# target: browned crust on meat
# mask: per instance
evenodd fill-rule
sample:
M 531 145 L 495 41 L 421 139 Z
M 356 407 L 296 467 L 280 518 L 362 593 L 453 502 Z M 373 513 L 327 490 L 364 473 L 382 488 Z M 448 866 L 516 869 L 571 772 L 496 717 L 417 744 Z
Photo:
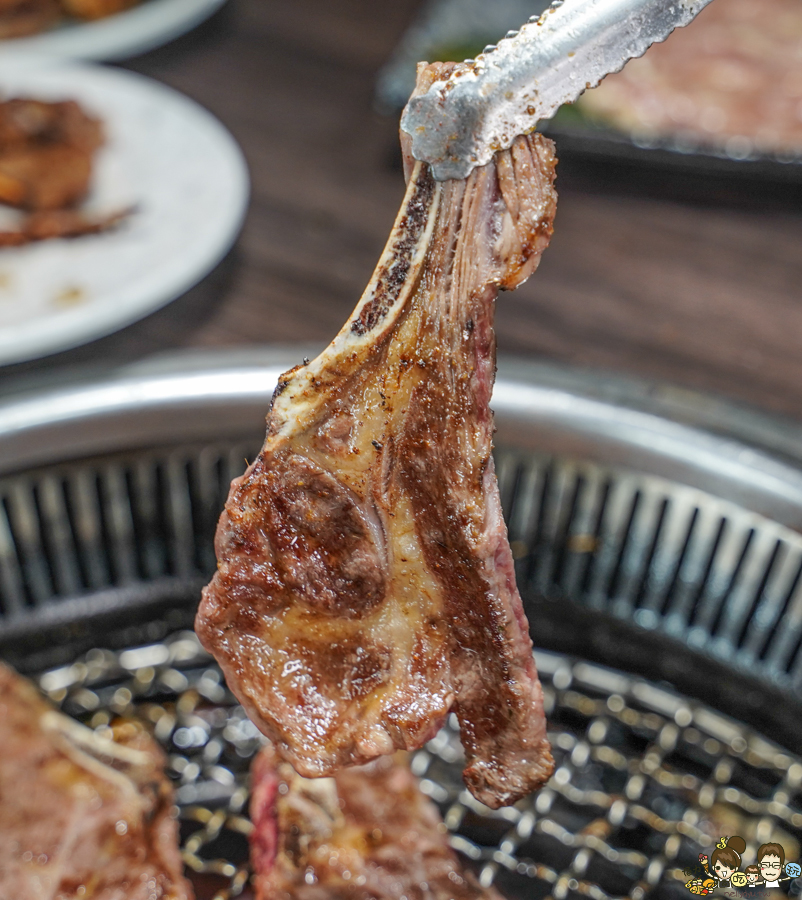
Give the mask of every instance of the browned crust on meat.
M 217 534 L 218 571 L 203 597 L 196 624 L 198 634 L 220 663 L 233 690 L 281 755 L 305 775 L 323 775 L 397 749 L 421 746 L 452 707 L 460 719 L 468 763 L 464 776 L 472 792 L 490 807 L 511 803 L 547 779 L 552 767 L 528 628 L 517 589 L 491 461 L 492 419 L 489 404 L 494 372 L 493 307 L 498 288 L 513 288 L 531 274 L 549 240 L 555 209 L 553 145 L 539 134 L 523 137 L 466 180 L 437 184 L 419 163 L 410 182 L 406 201 L 376 273 L 349 322 L 321 357 L 282 376 L 267 421 L 267 438 L 259 459 L 233 485 Z M 392 274 L 401 259 L 405 278 Z
M 29 898 L 47 889 L 49 896 L 83 896 L 91 900 L 106 900 L 124 895 L 129 900 L 191 900 L 194 891 L 183 877 L 172 788 L 164 773 L 166 756 L 138 722 L 118 721 L 99 738 L 56 712 L 31 685 L 0 663 L 0 816 L 0 897 Z M 73 733 L 78 728 L 79 741 Z
M 358 316 L 351 321 L 351 330 L 358 335 L 363 335 L 371 330 L 386 317 L 389 310 L 398 300 L 402 289 L 406 284 L 410 272 L 412 251 L 419 242 L 426 225 L 436 183 L 427 169 L 415 184 L 413 193 L 406 207 L 401 223 L 401 239 L 393 248 L 393 256 L 384 270 L 371 300 L 359 310 Z
M 493 888 L 482 888 L 470 870 L 463 866 L 449 845 L 448 836 L 436 807 L 423 795 L 417 781 L 403 762 L 385 758 L 367 766 L 340 771 L 334 778 L 315 781 L 301 778 L 268 747 L 257 757 L 252 768 L 253 787 L 251 812 L 255 827 L 251 840 L 257 900 L 310 900 L 324 897 L 328 900 L 424 900 L 502 900 Z

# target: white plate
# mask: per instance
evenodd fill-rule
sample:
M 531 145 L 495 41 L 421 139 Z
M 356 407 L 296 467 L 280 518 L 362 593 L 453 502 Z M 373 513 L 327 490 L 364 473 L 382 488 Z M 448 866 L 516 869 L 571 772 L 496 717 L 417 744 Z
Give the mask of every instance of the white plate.
M 239 147 L 221 124 L 199 105 L 161 84 L 125 71 L 77 64 L 66 66 L 0 68 L 0 93 L 52 100 L 74 98 L 103 120 L 108 141 L 98 154 L 87 210 L 100 213 L 136 206 L 135 214 L 114 232 L 68 240 L 55 240 L 13 249 L 0 249 L 0 365 L 35 358 L 81 344 L 112 332 L 144 316 L 186 292 L 221 260 L 238 235 L 249 200 L 248 172 Z M 8 227 L 15 213 L 1 207 L 0 227 Z
M 82 23 L 70 23 L 30 37 L 0 40 L 3 56 L 10 52 L 86 60 L 118 60 L 128 58 L 162 45 L 192 29 L 222 6 L 225 0 L 144 0 L 141 5 L 121 13 L 97 21 Z

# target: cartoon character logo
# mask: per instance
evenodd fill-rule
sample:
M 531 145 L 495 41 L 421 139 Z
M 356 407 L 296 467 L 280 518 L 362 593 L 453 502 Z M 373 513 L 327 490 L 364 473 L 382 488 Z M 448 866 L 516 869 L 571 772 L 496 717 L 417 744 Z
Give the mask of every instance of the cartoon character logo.
M 686 874 L 698 875 L 684 885 L 693 894 L 706 895 L 718 888 L 778 888 L 782 883 L 797 879 L 802 875 L 802 865 L 795 862 L 786 863 L 784 847 L 774 842 L 763 844 L 758 848 L 756 862 L 746 867 L 745 871 L 740 871 L 741 857 L 747 847 L 744 839 L 736 835 L 727 838 L 723 837 L 718 841 L 710 859 L 705 854 L 699 854 L 700 870 L 686 869 Z
M 709 876 L 714 879 L 717 887 L 730 887 L 733 874 L 737 873 L 741 864 L 741 855 L 746 848 L 746 841 L 741 837 L 736 835 L 728 838 L 721 837 L 709 861 L 706 855 L 700 855 L 700 861 Z
M 760 846 L 757 853 L 757 862 L 763 883 L 766 888 L 775 888 L 780 887 L 780 882 L 790 880 L 789 876 L 783 874 L 785 863 L 785 856 L 784 849 L 779 843 L 768 843 Z
M 744 869 L 744 874 L 745 882 L 751 887 L 756 887 L 760 879 L 760 871 L 757 865 L 752 864 Z
M 711 878 L 704 879 L 698 878 L 685 883 L 685 886 L 691 893 L 704 896 L 711 893 L 715 887 L 715 881 Z

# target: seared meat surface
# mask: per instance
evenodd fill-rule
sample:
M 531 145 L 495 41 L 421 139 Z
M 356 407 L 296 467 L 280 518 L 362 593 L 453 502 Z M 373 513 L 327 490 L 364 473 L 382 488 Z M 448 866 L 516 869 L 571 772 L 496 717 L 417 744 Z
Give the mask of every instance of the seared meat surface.
M 311 780 L 297 775 L 288 764 L 279 762 L 272 748 L 268 746 L 254 761 L 252 769 L 251 817 L 255 827 L 250 839 L 257 900 L 469 900 L 501 900 L 495 890 L 481 888 L 471 872 L 463 868 L 448 842 L 448 837 L 436 807 L 422 794 L 416 780 L 406 767 L 386 757 L 366 766 L 339 771 L 334 778 Z
M 0 893 L 2 900 L 68 900 L 191 900 L 194 893 L 182 874 L 177 825 L 172 815 L 173 791 L 163 772 L 166 757 L 152 739 L 136 722 L 120 722 L 101 736 L 62 715 L 48 704 L 31 685 L 0 663 Z
M 195 626 L 203 643 L 217 658 L 233 691 L 282 756 L 306 777 L 326 775 L 401 748 L 418 748 L 437 731 L 451 708 L 458 715 L 467 761 L 464 779 L 475 796 L 492 808 L 511 803 L 548 779 L 552 768 L 539 683 L 501 511 L 491 455 L 493 420 L 489 405 L 495 372 L 494 305 L 498 290 L 515 288 L 535 269 L 551 235 L 555 206 L 553 144 L 539 134 L 523 137 L 466 180 L 436 183 L 425 165 L 415 164 L 404 202 L 377 270 L 350 320 L 319 358 L 282 376 L 267 419 L 267 438 L 259 457 L 233 485 L 217 531 L 218 572 L 204 593 Z M 422 73 L 420 89 L 440 70 L 435 65 Z

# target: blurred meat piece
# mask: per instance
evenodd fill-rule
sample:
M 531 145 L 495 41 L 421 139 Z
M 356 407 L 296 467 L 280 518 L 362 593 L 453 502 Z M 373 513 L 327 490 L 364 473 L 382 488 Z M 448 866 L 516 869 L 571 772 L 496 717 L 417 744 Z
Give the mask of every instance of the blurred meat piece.
M 274 750 L 267 746 L 253 762 L 252 773 L 251 817 L 255 827 L 250 842 L 257 900 L 473 900 L 501 900 L 496 890 L 481 888 L 472 873 L 463 867 L 448 842 L 448 835 L 436 807 L 421 792 L 416 779 L 407 768 L 386 757 L 367 766 L 343 770 L 333 778 L 307 779 L 297 775 L 288 764 L 279 762 Z
M 61 14 L 61 10 L 57 0 L 0 0 L 0 39 L 20 37 L 39 32 L 49 28 L 57 22 Z
M 138 4 L 139 0 L 60 0 L 65 12 L 74 17 L 89 20 L 100 19 L 126 10 Z
M 122 12 L 138 4 L 141 0 L 0 0 L 0 39 L 21 37 L 47 30 L 57 24 L 65 15 L 82 20 L 96 20 Z
M 334 341 L 316 360 L 283 374 L 274 395 L 263 450 L 244 475 L 234 481 L 215 537 L 219 568 L 204 594 L 195 625 L 200 639 L 221 664 L 229 684 L 256 723 L 303 776 L 327 775 L 399 749 L 418 748 L 435 733 L 452 707 L 458 718 L 467 759 L 464 776 L 471 793 L 492 808 L 512 803 L 547 780 L 552 769 L 541 691 L 503 519 L 491 454 L 493 425 L 490 403 L 495 371 L 494 307 L 499 289 L 514 289 L 534 271 L 550 239 L 556 206 L 554 145 L 540 134 L 524 136 L 466 179 L 436 183 L 426 165 L 416 164 L 390 239 L 359 305 Z M 420 87 L 442 70 L 434 65 L 421 73 Z
M 33 99 L 16 98 L 0 103 L 0 152 L 35 144 L 63 144 L 91 153 L 103 144 L 103 129 L 100 121 L 89 116 L 76 101 L 65 101 L 49 103 Z
M 85 198 L 90 186 L 95 151 L 103 144 L 102 124 L 90 116 L 74 101 L 50 103 L 29 99 L 16 98 L 0 103 L 0 202 L 31 212 L 16 229 L 0 231 L 0 247 L 14 247 L 51 238 L 70 237 L 100 233 L 114 227 L 127 216 L 127 212 L 91 217 L 72 209 Z
M 631 60 L 621 72 L 607 77 L 599 87 L 584 94 L 577 104 L 581 110 L 642 140 L 677 139 L 693 144 L 723 149 L 741 159 L 752 152 L 802 155 L 802 3 L 798 0 L 714 0 L 689 27 L 677 29 L 664 43 L 653 45 L 642 58 Z
M 91 218 L 72 210 L 54 210 L 34 213 L 25 217 L 20 228 L 12 231 L 0 231 L 0 247 L 17 247 L 44 240 L 55 238 L 72 238 L 92 234 L 97 234 L 113 229 L 128 217 L 130 210 L 118 212 L 104 217 Z
M 87 195 L 92 169 L 91 154 L 73 147 L 53 145 L 14 150 L 0 154 L 0 202 L 30 210 L 54 210 L 75 205 Z
M 119 722 L 101 736 L 54 710 L 33 686 L 0 663 L 0 897 L 15 900 L 74 898 L 89 900 L 191 900 L 194 893 L 182 873 L 176 820 L 172 817 L 173 791 L 163 771 L 166 760 L 162 751 L 140 725 L 130 721 Z
M 0 103 L 0 202 L 28 210 L 52 210 L 76 205 L 87 195 L 91 178 L 94 153 L 103 142 L 102 125 L 86 114 L 77 103 L 70 101 L 50 104 L 34 100 L 14 99 Z

